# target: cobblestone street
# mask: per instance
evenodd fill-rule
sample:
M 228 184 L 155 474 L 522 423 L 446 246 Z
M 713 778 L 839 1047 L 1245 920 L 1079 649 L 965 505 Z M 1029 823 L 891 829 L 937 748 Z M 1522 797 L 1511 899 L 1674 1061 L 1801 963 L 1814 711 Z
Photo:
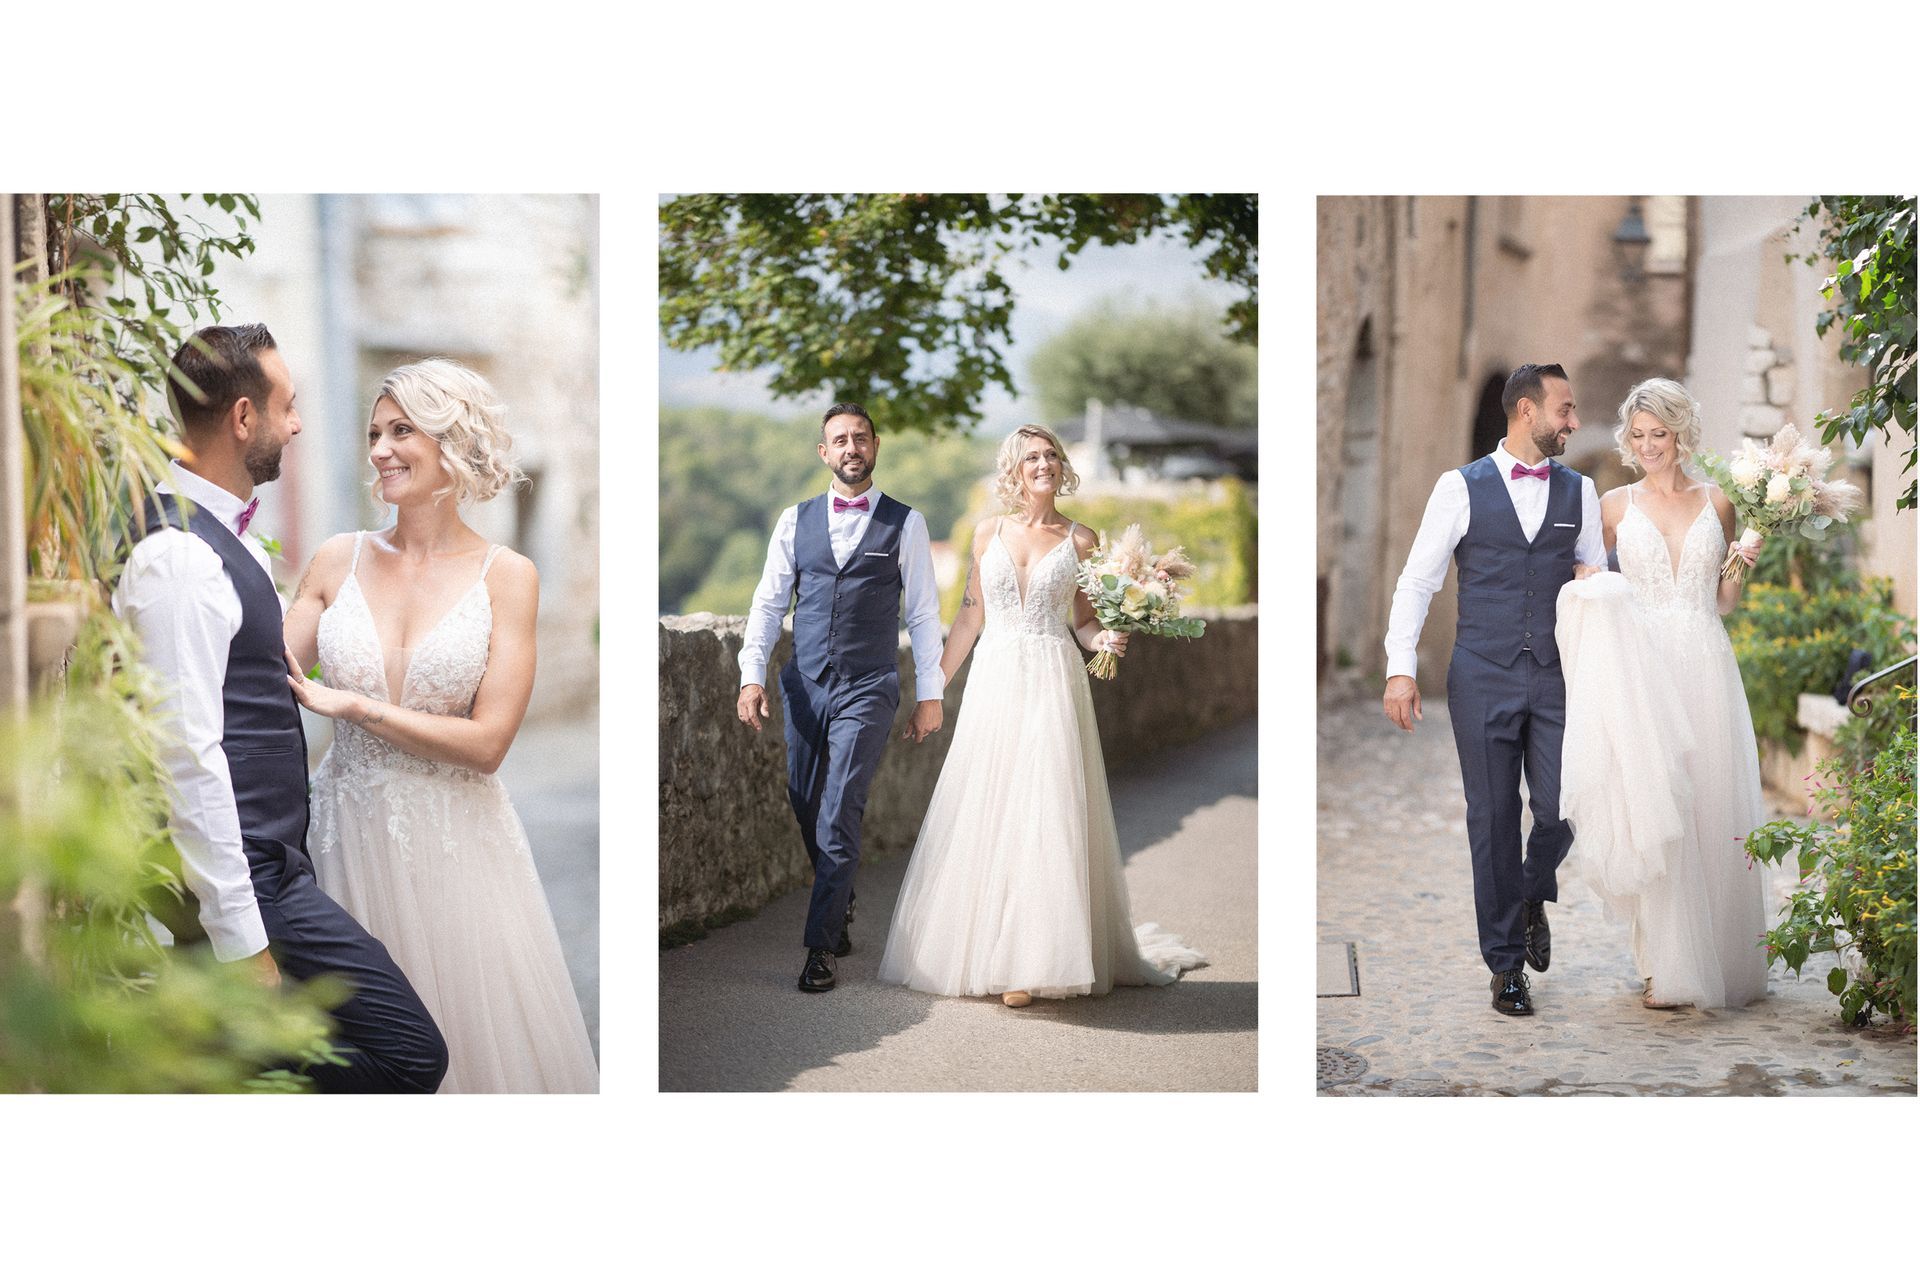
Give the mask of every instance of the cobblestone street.
M 1549 908 L 1553 932 L 1551 969 L 1530 976 L 1538 1012 L 1529 1018 L 1506 1018 L 1489 1008 L 1488 976 L 1477 945 L 1461 780 L 1445 702 L 1429 697 L 1412 736 L 1393 727 L 1381 713 L 1376 683 L 1331 679 L 1322 688 L 1318 726 L 1318 938 L 1355 944 L 1360 996 L 1317 999 L 1318 1046 L 1359 1055 L 1365 1066 L 1336 1054 L 1331 1078 L 1359 1070 L 1357 1077 L 1321 1085 L 1321 1096 L 1408 1095 L 1914 1096 L 1915 1037 L 1882 1028 L 1856 1030 L 1843 1025 L 1825 982 L 1832 957 L 1815 957 L 1799 978 L 1775 964 L 1766 998 L 1742 1010 L 1644 1010 L 1625 923 L 1611 922 L 1578 876 L 1578 844 L 1561 870 L 1559 903 Z M 1769 883 L 1769 918 L 1781 896 Z

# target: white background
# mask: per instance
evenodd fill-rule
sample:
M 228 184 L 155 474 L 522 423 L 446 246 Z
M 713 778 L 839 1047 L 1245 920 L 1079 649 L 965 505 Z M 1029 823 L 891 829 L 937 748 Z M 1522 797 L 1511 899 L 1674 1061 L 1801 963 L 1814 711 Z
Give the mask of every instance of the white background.
M 1882 1100 L 1317 1100 L 1308 1079 L 1314 1017 L 1312 503 L 1315 193 L 1915 190 L 1910 90 L 1914 21 L 1876 5 L 1329 5 L 1307 11 L 1205 2 L 892 4 L 432 7 L 389 1 L 289 8 L 128 5 L 13 9 L 0 22 L 0 190 L 554 190 L 603 192 L 603 923 L 603 1096 L 578 1100 L 0 1098 L 0 1275 L 1081 1275 L 1108 1264 L 1131 1275 L 1592 1275 L 1899 1268 L 1920 1103 Z M 654 208 L 661 190 L 1255 190 L 1262 194 L 1262 583 L 1261 779 L 1262 1089 L 1257 1096 L 700 1096 L 656 1094 L 654 852 Z

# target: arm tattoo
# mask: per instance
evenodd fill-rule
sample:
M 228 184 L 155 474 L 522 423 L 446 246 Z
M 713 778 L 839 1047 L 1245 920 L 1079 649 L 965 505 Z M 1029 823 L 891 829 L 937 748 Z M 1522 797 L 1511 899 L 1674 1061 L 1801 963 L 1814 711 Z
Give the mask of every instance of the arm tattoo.
M 970 562 L 968 574 L 961 604 L 962 609 L 972 607 L 978 603 L 973 594 L 971 588 L 978 575 L 976 556 Z

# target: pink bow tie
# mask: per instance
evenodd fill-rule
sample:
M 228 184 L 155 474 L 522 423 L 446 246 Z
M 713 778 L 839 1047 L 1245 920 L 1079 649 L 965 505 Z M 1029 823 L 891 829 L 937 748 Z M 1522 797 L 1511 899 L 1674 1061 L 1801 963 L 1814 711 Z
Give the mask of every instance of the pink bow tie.
M 848 500 L 835 496 L 833 500 L 833 512 L 838 513 L 848 510 L 856 510 L 865 511 L 868 507 L 868 502 L 865 496 L 852 500 Z
M 236 533 L 245 534 L 259 506 L 259 500 L 256 496 L 245 508 L 238 519 Z
M 1527 476 L 1544 480 L 1549 478 L 1550 463 L 1546 462 L 1541 463 L 1537 468 L 1530 468 L 1516 462 L 1512 467 L 1510 473 L 1510 478 L 1517 479 L 1523 476 Z

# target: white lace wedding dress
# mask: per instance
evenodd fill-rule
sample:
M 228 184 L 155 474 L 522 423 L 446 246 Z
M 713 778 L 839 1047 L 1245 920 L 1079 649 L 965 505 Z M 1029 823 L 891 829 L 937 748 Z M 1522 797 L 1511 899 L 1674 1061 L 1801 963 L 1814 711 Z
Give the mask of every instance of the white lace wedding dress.
M 1575 831 L 1567 868 L 1587 881 L 1615 916 L 1629 918 L 1640 977 L 1651 977 L 1654 999 L 1703 1007 L 1740 1007 L 1766 994 L 1768 963 L 1760 940 L 1765 926 L 1763 873 L 1745 857 L 1743 839 L 1764 820 L 1756 743 L 1740 673 L 1716 604 L 1725 539 L 1710 501 L 1687 529 L 1675 566 L 1665 539 L 1628 492 L 1629 505 L 1615 533 L 1621 575 L 1597 575 L 1561 589 L 1557 629 L 1568 695 L 1560 807 Z
M 1076 581 L 1076 559 L 1070 535 L 1031 566 L 1024 589 L 997 529 L 980 563 L 985 615 L 950 747 L 919 833 L 895 911 L 880 968 L 880 979 L 940 995 L 992 995 L 1022 989 L 1040 998 L 1106 993 L 1115 985 L 1165 984 L 1204 961 L 1198 953 L 1151 924 L 1133 925 L 1088 680 L 1069 622 Z
M 411 755 L 344 720 L 335 720 L 333 742 L 313 777 L 309 843 L 320 886 L 387 947 L 437 1022 L 449 1046 L 450 1066 L 440 1092 L 567 1093 L 598 1092 L 598 1073 L 588 1036 L 521 823 L 497 777 Z M 353 568 L 318 624 L 318 648 L 325 684 L 435 715 L 467 715 L 486 668 L 493 611 L 484 578 L 499 548 L 492 548 L 474 585 L 413 650 L 384 652 L 357 574 L 361 538 L 356 539 Z

